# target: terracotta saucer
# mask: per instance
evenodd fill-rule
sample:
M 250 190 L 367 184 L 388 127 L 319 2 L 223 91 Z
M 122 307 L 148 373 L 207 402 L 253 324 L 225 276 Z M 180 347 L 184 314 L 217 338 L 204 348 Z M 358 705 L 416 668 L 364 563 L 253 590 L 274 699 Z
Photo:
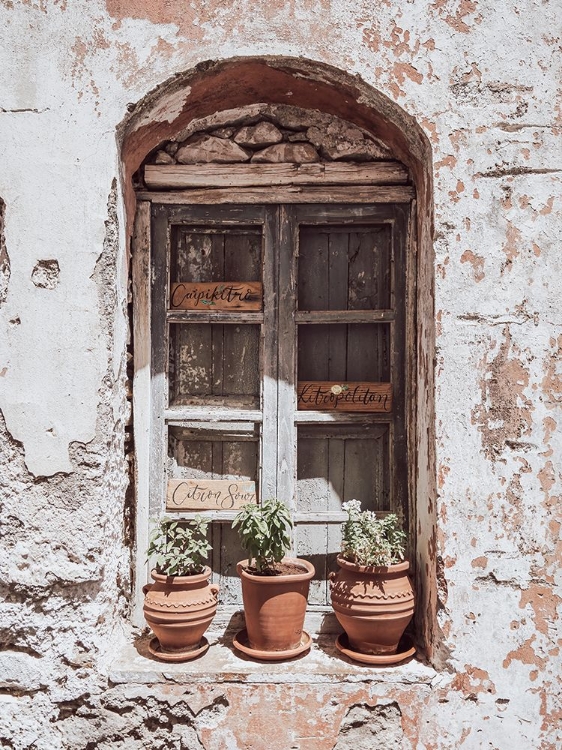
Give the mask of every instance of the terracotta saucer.
M 251 648 L 248 639 L 247 630 L 243 629 L 237 633 L 233 640 L 234 647 L 241 652 L 255 659 L 266 661 L 277 661 L 290 659 L 304 653 L 310 648 L 312 641 L 311 636 L 303 630 L 300 644 L 295 648 L 283 651 L 265 651 Z
M 336 639 L 335 644 L 338 650 L 353 660 L 366 664 L 383 666 L 397 664 L 414 655 L 416 651 L 412 638 L 408 635 L 404 635 L 399 644 L 397 654 L 377 655 L 366 654 L 351 650 L 349 643 L 347 633 L 341 633 Z
M 148 650 L 153 656 L 159 660 L 167 662 L 181 662 L 191 660 L 205 653 L 209 647 L 209 643 L 205 637 L 202 637 L 199 647 L 192 650 L 168 652 L 162 651 L 158 638 L 153 637 L 148 645 Z

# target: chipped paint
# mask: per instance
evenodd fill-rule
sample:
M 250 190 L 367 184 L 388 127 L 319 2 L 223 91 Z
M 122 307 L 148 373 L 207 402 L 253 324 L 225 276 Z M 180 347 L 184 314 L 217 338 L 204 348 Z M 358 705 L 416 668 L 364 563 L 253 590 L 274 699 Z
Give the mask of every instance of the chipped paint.
M 0 376 L 1 594 L 5 602 L 0 620 L 3 665 L 20 679 L 15 693 L 1 687 L 0 744 L 21 748 L 172 744 L 201 749 L 330 750 L 359 745 L 361 728 L 377 721 L 404 749 L 559 748 L 561 745 L 562 273 L 559 248 L 562 119 L 559 3 L 474 2 L 473 0 L 383 1 L 374 9 L 364 1 L 2 0 L 0 139 L 4 147 L 0 192 L 0 318 L 3 331 Z M 419 283 L 425 291 L 418 300 L 417 565 L 429 584 L 421 595 L 417 626 L 435 670 L 430 680 L 405 667 L 309 678 L 306 656 L 272 678 L 261 664 L 250 686 L 230 675 L 187 672 L 155 679 L 155 662 L 128 671 L 124 684 L 107 684 L 107 666 L 121 646 L 134 641 L 128 615 L 132 495 L 127 494 L 127 233 L 135 213 L 131 177 L 150 149 L 217 110 L 262 102 L 318 108 L 381 134 L 412 170 L 418 192 Z M 355 744 L 344 717 L 371 717 L 358 725 Z

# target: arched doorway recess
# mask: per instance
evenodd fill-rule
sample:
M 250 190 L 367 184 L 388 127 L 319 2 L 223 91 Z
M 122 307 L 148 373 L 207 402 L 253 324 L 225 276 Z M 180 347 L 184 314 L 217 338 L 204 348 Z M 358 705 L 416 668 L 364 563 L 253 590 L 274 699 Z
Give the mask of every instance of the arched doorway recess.
M 136 106 L 121 127 L 123 182 L 128 228 L 132 235 L 137 197 L 139 201 L 133 251 L 135 310 L 135 437 L 138 471 L 138 548 L 145 546 L 147 516 L 166 504 L 166 477 L 154 482 L 155 467 L 162 467 L 163 478 L 172 462 L 182 477 L 195 466 L 195 476 L 204 476 L 204 458 L 193 459 L 187 432 L 195 430 L 197 443 L 215 444 L 218 435 L 210 435 L 200 414 L 214 405 L 188 395 L 183 404 L 191 412 L 173 414 L 174 405 L 182 408 L 182 396 L 175 401 L 166 377 L 173 369 L 168 345 L 158 350 L 145 328 L 187 325 L 193 340 L 194 322 L 183 312 L 172 319 L 165 298 L 171 279 L 169 268 L 182 266 L 180 245 L 208 244 L 219 223 L 241 229 L 233 240 L 220 239 L 223 268 L 225 260 L 224 242 L 233 241 L 249 259 L 253 248 L 268 245 L 262 236 L 295 237 L 312 265 L 322 266 L 318 237 L 307 237 L 311 226 L 329 226 L 349 243 L 372 243 L 381 226 L 399 227 L 401 250 L 397 252 L 396 235 L 388 234 L 388 269 L 378 268 L 379 277 L 391 274 L 396 281 L 382 307 L 388 312 L 388 340 L 377 322 L 348 309 L 341 319 L 332 311 L 321 313 L 298 295 L 306 281 L 295 260 L 295 267 L 284 266 L 283 252 L 299 256 L 298 248 L 279 250 L 266 260 L 267 253 L 230 280 L 264 282 L 263 295 L 280 300 L 291 277 L 294 299 L 287 314 L 278 307 L 247 322 L 241 340 L 230 346 L 255 348 L 264 379 L 275 379 L 275 408 L 279 416 L 295 396 L 297 381 L 330 381 L 339 379 L 308 362 L 299 370 L 306 352 L 333 348 L 343 328 L 348 340 L 353 326 L 371 327 L 371 342 L 354 350 L 378 351 L 377 360 L 388 356 L 388 373 L 374 377 L 357 370 L 354 381 L 394 380 L 393 388 L 402 394 L 390 437 L 402 434 L 397 451 L 383 446 L 373 464 L 388 460 L 394 475 L 401 474 L 395 494 L 401 494 L 411 539 L 418 597 L 418 634 L 431 652 L 435 622 L 435 479 L 433 425 L 433 292 L 431 151 L 421 127 L 397 105 L 356 77 L 315 62 L 283 58 L 239 59 L 206 63 L 163 84 Z M 246 434 L 232 437 L 247 465 L 266 490 L 289 491 L 298 517 L 295 495 L 308 478 L 306 456 L 287 459 L 286 448 L 279 448 L 279 433 L 289 430 L 286 446 L 299 442 L 313 452 L 318 440 L 330 437 L 324 419 L 292 417 L 290 429 L 280 416 L 272 425 L 270 417 L 256 415 L 266 385 L 261 381 L 250 388 L 257 401 L 238 399 L 231 417 L 222 411 L 223 423 L 235 423 L 248 408 Z M 249 157 L 231 160 L 234 180 L 225 177 L 230 167 L 220 158 L 193 155 L 195 149 L 216 136 L 238 146 L 240 129 L 266 122 L 281 134 L 281 143 L 241 143 Z M 310 132 L 319 122 L 305 122 L 312 114 L 329 129 L 329 120 L 359 129 L 365 142 L 374 144 L 369 155 L 342 159 Z M 379 417 L 360 419 L 355 414 L 345 422 L 349 443 L 368 451 L 382 435 Z M 160 259 L 160 287 L 142 291 L 150 275 L 149 266 L 159 231 L 171 257 Z M 264 353 L 259 347 L 276 329 L 275 341 L 294 338 L 294 346 Z M 326 483 L 342 501 L 344 479 L 325 471 Z M 188 152 L 183 163 L 198 165 L 199 182 L 193 180 L 194 170 L 176 170 L 180 148 Z M 173 358 L 195 346 L 187 340 L 173 343 L 175 334 L 169 333 Z M 285 469 L 276 469 L 279 482 L 257 476 L 268 461 Z M 277 443 L 273 457 L 264 445 L 268 423 Z M 395 358 L 397 322 L 402 319 L 401 357 Z M 233 329 L 219 317 L 201 324 L 211 328 Z M 216 572 L 226 580 L 231 561 L 215 562 Z M 260 160 L 258 153 L 277 144 L 276 158 Z M 313 332 L 331 327 L 332 332 L 319 345 Z M 233 166 L 238 162 L 251 164 L 252 179 L 248 182 L 246 170 Z M 319 158 L 302 156 L 311 141 Z M 137 593 L 146 579 L 144 570 L 138 570 Z M 259 224 L 265 232 L 255 242 L 251 235 Z M 222 549 L 232 543 L 223 532 L 218 542 Z M 287 115 L 300 113 L 302 121 L 287 122 Z M 317 525 L 328 517 L 317 513 L 311 522 Z M 191 226 L 186 236 L 171 226 Z M 238 379 L 251 380 L 252 365 Z M 289 166 L 289 177 L 280 177 L 282 164 Z M 151 414 L 142 405 L 145 395 L 152 405 Z M 285 159 L 278 152 L 286 146 L 292 154 Z M 296 522 L 307 526 L 306 514 L 301 513 Z M 199 329 L 196 336 L 209 337 L 210 333 Z M 220 436 L 221 452 L 228 441 Z M 355 221 L 353 238 L 347 229 Z M 353 275 L 348 262 L 343 272 Z M 293 155 L 300 142 L 300 158 Z M 319 549 L 309 556 L 323 557 Z

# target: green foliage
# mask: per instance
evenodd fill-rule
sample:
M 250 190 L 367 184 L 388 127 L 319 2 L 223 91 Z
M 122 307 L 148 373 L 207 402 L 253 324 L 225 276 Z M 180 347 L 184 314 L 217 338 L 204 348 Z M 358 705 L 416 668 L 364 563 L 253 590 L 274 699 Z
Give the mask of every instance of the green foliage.
M 191 521 L 173 521 L 169 519 L 162 519 L 151 534 L 147 551 L 147 557 L 155 556 L 156 569 L 158 573 L 169 576 L 185 576 L 197 574 L 203 572 L 211 545 L 207 541 L 207 531 L 209 520 L 197 516 Z
M 342 531 L 342 557 L 346 560 L 364 566 L 387 566 L 401 562 L 404 558 L 406 535 L 402 529 L 398 517 L 394 514 L 389 514 L 379 520 L 372 511 L 361 511 L 361 505 L 359 501 L 353 500 L 343 504 L 343 508 L 348 512 L 348 518 L 344 523 Z
M 291 546 L 290 530 L 293 526 L 288 507 L 281 501 L 272 499 L 263 502 L 261 506 L 252 503 L 244 505 L 233 522 L 232 528 L 237 530 L 243 547 L 247 552 L 250 566 L 255 559 L 255 566 L 258 572 L 273 571 L 275 562 L 280 562 Z

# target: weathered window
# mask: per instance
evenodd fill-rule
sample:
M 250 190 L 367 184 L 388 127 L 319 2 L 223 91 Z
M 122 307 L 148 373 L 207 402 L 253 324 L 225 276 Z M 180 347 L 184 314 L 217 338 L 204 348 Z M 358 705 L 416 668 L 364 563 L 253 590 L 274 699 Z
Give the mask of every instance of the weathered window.
M 274 203 L 272 194 L 264 205 L 178 205 L 171 195 L 162 203 L 153 195 L 151 209 L 144 203 L 146 244 L 150 246 L 150 288 L 139 304 L 150 317 L 150 336 L 135 354 L 136 360 L 150 359 L 150 417 L 144 421 L 151 442 L 139 448 L 147 463 L 148 515 L 175 512 L 171 489 L 181 480 L 202 480 L 255 482 L 258 498 L 279 497 L 291 507 L 295 523 L 294 553 L 313 561 L 317 572 L 311 593 L 311 604 L 323 605 L 328 601 L 327 576 L 338 551 L 343 502 L 357 497 L 365 507 L 380 512 L 396 511 L 408 524 L 408 482 L 406 416 L 407 323 L 409 202 L 355 203 Z M 223 604 L 240 602 L 235 563 L 245 556 L 229 526 L 235 513 L 226 501 L 212 516 L 213 571 L 221 587 Z M 238 304 L 241 286 L 256 292 L 254 305 Z M 219 284 L 224 304 L 201 292 Z M 148 267 L 138 260 L 137 282 L 147 277 Z M 179 510 L 181 518 L 196 512 Z

